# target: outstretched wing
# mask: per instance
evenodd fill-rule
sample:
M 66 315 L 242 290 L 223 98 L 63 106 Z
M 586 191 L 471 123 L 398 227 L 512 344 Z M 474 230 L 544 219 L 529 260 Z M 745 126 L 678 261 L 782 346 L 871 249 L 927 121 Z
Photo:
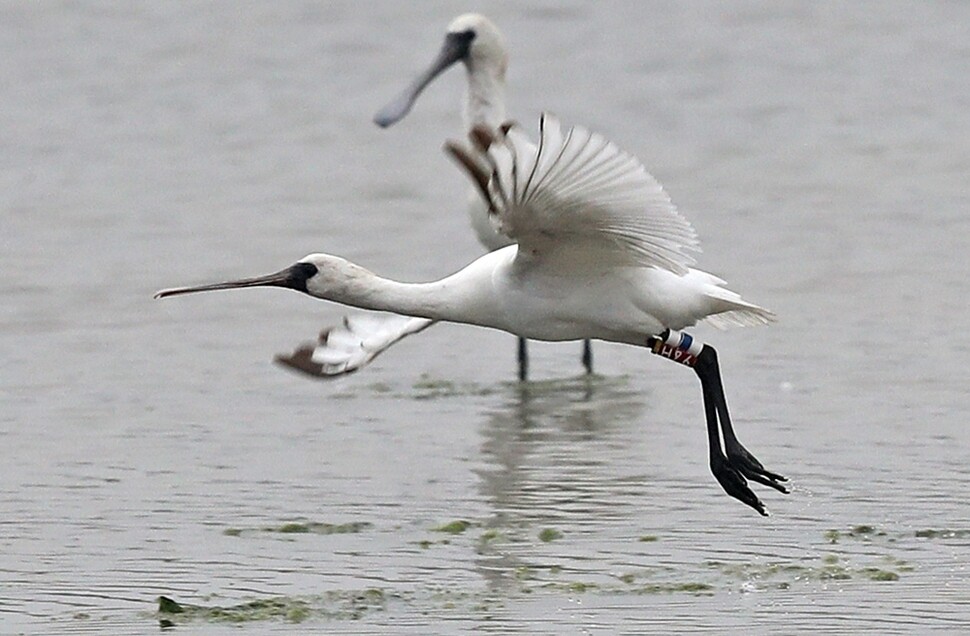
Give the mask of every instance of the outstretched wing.
M 540 120 L 540 139 L 536 146 L 516 127 L 507 123 L 497 131 L 477 126 L 470 134 L 471 148 L 450 141 L 445 147 L 469 175 L 488 205 L 497 230 L 519 243 L 521 256 L 541 258 L 553 250 L 581 249 L 597 260 L 623 264 L 657 266 L 683 275 L 694 261 L 688 252 L 699 250 L 696 234 L 689 222 L 677 212 L 665 191 L 638 160 L 598 134 L 578 126 L 563 131 L 557 118 L 544 113 Z
M 367 365 L 379 354 L 401 339 L 429 327 L 434 321 L 428 319 L 388 314 L 357 314 L 344 317 L 341 324 L 323 329 L 316 343 L 304 343 L 291 354 L 278 354 L 274 360 L 279 364 L 298 372 L 321 378 L 331 378 L 351 373 Z

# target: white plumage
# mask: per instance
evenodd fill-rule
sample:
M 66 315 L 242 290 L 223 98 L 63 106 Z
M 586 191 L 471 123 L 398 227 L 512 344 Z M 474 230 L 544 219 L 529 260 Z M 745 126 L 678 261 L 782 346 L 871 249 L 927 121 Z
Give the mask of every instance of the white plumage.
M 660 186 L 634 158 L 600 136 L 578 127 L 563 132 L 556 118 L 543 115 L 537 146 L 514 128 L 474 127 L 470 146 L 451 142 L 446 147 L 468 174 L 485 201 L 491 222 L 518 243 L 486 254 L 451 276 L 429 283 L 403 283 L 380 277 L 339 257 L 314 253 L 276 274 L 210 285 L 163 290 L 156 297 L 211 290 L 264 286 L 291 288 L 325 299 L 365 309 L 392 312 L 392 328 L 374 330 L 372 324 L 348 322 L 325 337 L 331 348 L 303 348 L 286 363 L 302 370 L 315 369 L 318 375 L 364 364 L 404 334 L 416 332 L 439 320 L 498 328 L 526 338 L 554 341 L 592 338 L 649 347 L 652 352 L 693 368 L 702 382 L 712 471 L 727 493 L 766 515 L 765 507 L 747 485 L 746 477 L 786 493 L 784 477 L 766 470 L 738 440 L 731 425 L 715 350 L 677 331 L 706 318 L 718 326 L 734 324 L 764 324 L 774 319 L 772 312 L 742 300 L 717 277 L 689 266 L 697 241 L 691 225 L 679 215 Z M 331 358 L 320 353 L 329 349 L 344 353 Z
M 505 295 L 525 307 L 536 306 L 548 299 L 536 313 L 559 327 L 552 338 L 552 328 L 537 329 L 526 320 L 510 322 L 506 329 L 529 338 L 551 340 L 594 338 L 642 344 L 642 333 L 658 333 L 665 328 L 682 329 L 702 319 L 727 314 L 713 324 L 763 324 L 773 319 L 773 313 L 742 300 L 737 294 L 723 288 L 724 280 L 688 266 L 695 261 L 689 252 L 699 251 L 695 230 L 678 212 L 663 189 L 638 160 L 601 136 L 577 125 L 564 133 L 556 117 L 542 115 L 537 146 L 515 127 L 501 127 L 496 135 L 483 126 L 473 129 L 470 146 L 451 142 L 445 146 L 469 174 L 484 198 L 495 229 L 517 242 L 517 247 L 500 249 L 492 283 L 505 285 Z M 590 309 L 604 304 L 611 308 L 609 325 L 596 324 L 600 316 L 591 319 Z
M 739 442 L 730 423 L 715 350 L 685 334 L 674 337 L 672 333 L 706 318 L 721 327 L 730 324 L 763 324 L 774 320 L 772 312 L 742 300 L 717 277 L 689 266 L 697 242 L 693 228 L 679 215 L 660 186 L 634 158 L 600 136 L 578 127 L 563 132 L 556 118 L 543 115 L 537 146 L 514 128 L 474 127 L 470 146 L 451 142 L 446 147 L 468 174 L 485 201 L 493 224 L 519 243 L 486 254 L 451 276 L 429 283 L 403 283 L 380 277 L 339 257 L 314 253 L 276 274 L 210 285 L 163 290 L 156 297 L 193 292 L 261 286 L 285 287 L 359 308 L 397 313 L 392 328 L 365 335 L 373 326 L 345 321 L 343 329 L 329 332 L 325 339 L 345 355 L 328 358 L 317 348 L 305 348 L 288 362 L 292 367 L 339 371 L 365 363 L 405 333 L 414 333 L 440 320 L 498 328 L 526 338 L 554 341 L 592 338 L 648 347 L 655 353 L 694 368 L 702 382 L 712 471 L 727 493 L 766 515 L 765 507 L 747 485 L 746 477 L 786 493 L 782 477 L 765 469 Z

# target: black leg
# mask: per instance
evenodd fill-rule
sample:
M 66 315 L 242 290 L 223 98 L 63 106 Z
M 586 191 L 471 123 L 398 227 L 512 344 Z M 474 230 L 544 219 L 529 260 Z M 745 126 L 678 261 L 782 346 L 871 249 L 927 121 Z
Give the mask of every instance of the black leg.
M 582 362 L 587 374 L 593 374 L 593 357 L 591 345 L 591 341 L 587 339 L 583 341 L 583 345 Z
M 710 391 L 705 388 L 703 392 L 709 442 L 709 455 L 711 471 L 726 493 L 758 511 L 762 516 L 768 516 L 764 506 L 756 495 L 750 490 L 744 477 L 725 455 L 721 447 L 718 425 L 717 404 Z
M 785 477 L 767 470 L 763 466 L 738 440 L 732 426 L 722 385 L 716 351 L 708 345 L 704 345 L 694 368 L 704 387 L 705 393 L 709 391 L 715 404 L 721 427 L 727 457 L 733 466 L 748 478 L 784 493 L 788 492 L 787 488 L 778 482 L 788 481 Z
M 526 381 L 528 374 L 528 362 L 527 339 L 519 337 L 518 340 L 518 354 L 517 356 L 519 368 L 519 381 Z
M 708 345 L 700 345 L 687 334 L 665 332 L 659 336 L 648 338 L 647 343 L 654 353 L 693 368 L 701 381 L 708 433 L 711 471 L 728 494 L 753 508 L 763 515 L 767 515 L 763 504 L 747 485 L 746 478 L 787 493 L 788 489 L 779 482 L 788 481 L 782 476 L 764 469 L 762 465 L 738 440 L 731 424 L 720 374 L 716 351 Z M 721 435 L 723 435 L 726 453 L 721 447 Z

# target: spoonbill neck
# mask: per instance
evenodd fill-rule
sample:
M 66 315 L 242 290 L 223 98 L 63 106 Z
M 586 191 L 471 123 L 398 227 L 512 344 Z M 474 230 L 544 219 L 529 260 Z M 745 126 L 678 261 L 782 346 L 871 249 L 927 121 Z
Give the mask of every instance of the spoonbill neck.
M 382 311 L 437 320 L 464 322 L 477 322 L 474 317 L 476 310 L 482 303 L 476 302 L 477 296 L 487 292 L 489 286 L 478 280 L 477 270 L 488 271 L 488 267 L 471 265 L 453 275 L 437 281 L 422 283 L 404 283 L 381 277 L 359 266 L 337 257 L 320 257 L 326 259 L 325 264 L 318 265 L 320 273 L 307 281 L 307 293 L 319 298 L 369 310 Z
M 466 129 L 470 130 L 473 126 L 483 124 L 491 128 L 496 128 L 506 121 L 505 90 L 505 69 L 484 65 L 471 63 L 466 65 L 467 73 L 467 87 L 465 99 L 464 121 Z

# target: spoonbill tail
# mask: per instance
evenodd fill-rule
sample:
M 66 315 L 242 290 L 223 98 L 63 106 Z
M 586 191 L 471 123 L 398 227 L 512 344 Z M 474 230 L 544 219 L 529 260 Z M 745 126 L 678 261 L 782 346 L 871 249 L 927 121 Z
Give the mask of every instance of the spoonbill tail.
M 438 76 L 460 61 L 465 66 L 467 82 L 463 113 L 466 130 L 470 131 L 477 126 L 486 126 L 493 130 L 506 120 L 505 90 L 508 56 L 503 35 L 490 19 L 478 14 L 465 14 L 454 19 L 449 25 L 440 51 L 429 67 L 421 73 L 397 96 L 383 107 L 374 117 L 374 122 L 384 129 L 395 124 L 407 115 L 423 90 Z M 427 327 L 430 323 L 418 318 L 406 319 L 396 316 L 384 315 L 379 317 L 348 316 L 341 325 L 324 330 L 318 342 L 301 346 L 293 354 L 276 356 L 276 360 L 284 365 L 315 376 L 333 376 L 357 370 L 400 339 Z M 513 244 L 513 240 L 495 229 L 490 220 L 487 205 L 473 190 L 469 195 L 468 212 L 472 227 L 480 243 L 491 252 Z M 518 372 L 520 380 L 526 380 L 528 373 L 528 354 L 526 338 L 518 338 Z M 583 340 L 582 362 L 587 373 L 592 373 L 592 349 L 589 340 Z
M 403 283 L 383 278 L 339 257 L 313 253 L 280 272 L 256 278 L 159 291 L 156 298 L 193 292 L 267 286 L 295 289 L 315 297 L 365 309 L 500 329 L 521 337 L 550 341 L 598 339 L 648 348 L 651 352 L 692 368 L 700 379 L 707 422 L 710 468 L 726 492 L 765 515 L 763 502 L 747 486 L 747 478 L 785 493 L 784 477 L 767 470 L 739 441 L 731 424 L 715 349 L 679 331 L 704 319 L 718 327 L 767 324 L 775 315 L 727 290 L 719 277 L 694 268 L 690 252 L 699 248 L 693 227 L 676 211 L 665 191 L 638 161 L 599 135 L 577 126 L 564 132 L 554 116 L 541 117 L 539 144 L 534 146 L 515 126 L 473 128 L 469 146 L 449 141 L 445 148 L 470 176 L 497 229 L 517 243 L 486 254 L 451 276 L 429 283 Z

